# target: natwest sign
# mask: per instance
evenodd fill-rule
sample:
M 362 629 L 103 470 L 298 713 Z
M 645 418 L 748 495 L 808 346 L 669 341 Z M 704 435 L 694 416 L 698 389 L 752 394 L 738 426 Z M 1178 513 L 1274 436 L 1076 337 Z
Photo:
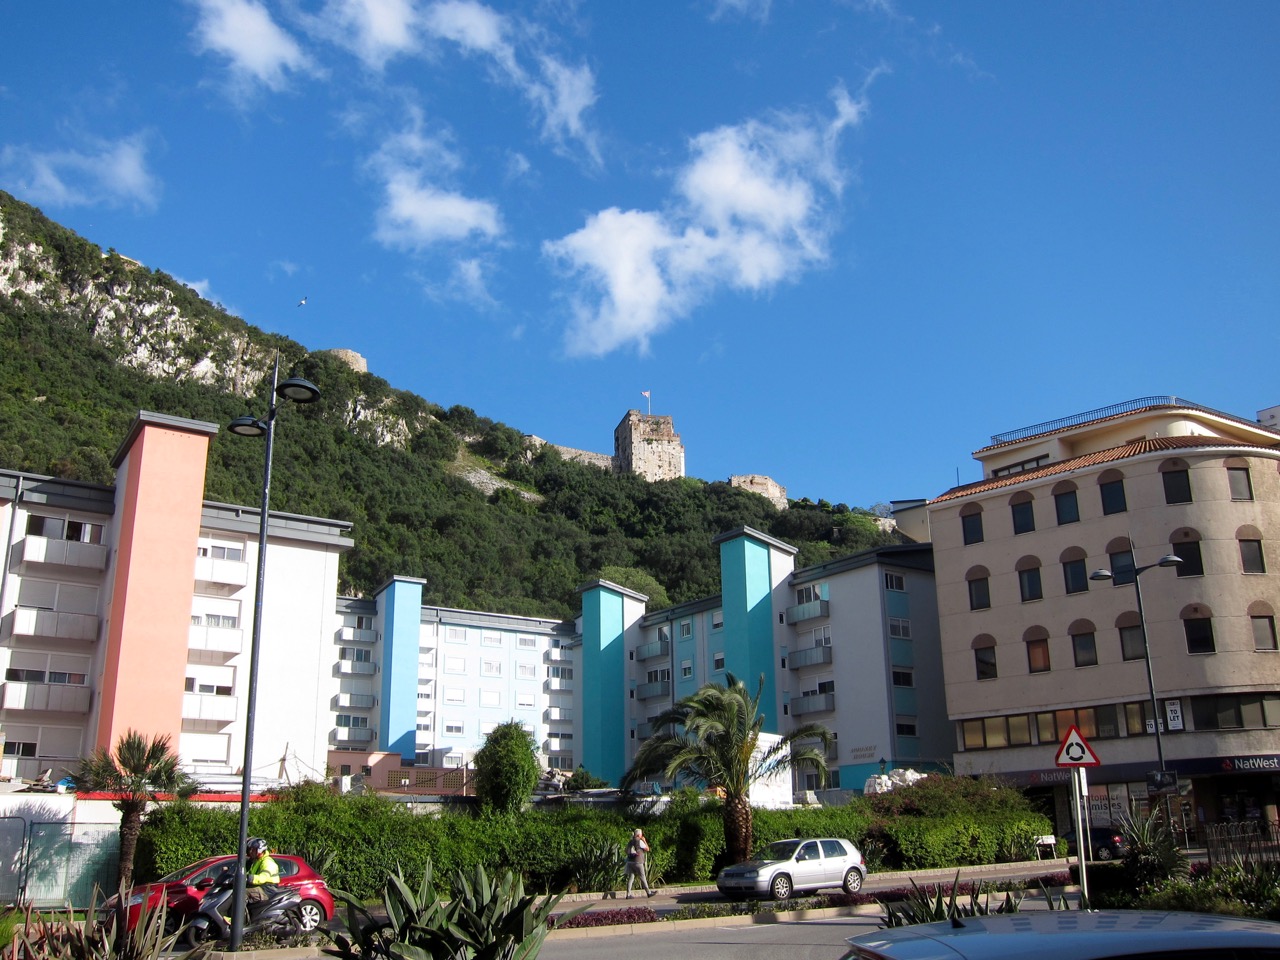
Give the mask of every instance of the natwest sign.
M 1255 756 L 1251 757 L 1234 757 L 1222 758 L 1221 767 L 1224 772 L 1280 771 L 1280 757 L 1274 756 Z

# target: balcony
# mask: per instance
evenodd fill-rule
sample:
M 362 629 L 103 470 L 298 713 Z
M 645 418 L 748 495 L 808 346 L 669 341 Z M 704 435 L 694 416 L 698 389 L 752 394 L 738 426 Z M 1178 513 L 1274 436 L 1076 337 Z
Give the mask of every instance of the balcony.
M 559 707 L 549 707 L 544 712 L 544 719 L 549 722 L 570 722 L 573 718 L 573 712 L 571 709 Z
M 376 673 L 377 665 L 370 661 L 339 660 L 337 664 L 337 670 L 339 674 L 346 675 L 372 675 Z
M 636 698 L 642 700 L 650 699 L 662 696 L 669 697 L 671 690 L 671 684 L 670 680 L 660 680 L 639 684 L 636 688 Z
M 238 698 L 234 696 L 194 693 L 183 693 L 182 719 L 187 720 L 206 720 L 220 722 L 231 722 L 237 719 Z
M 573 752 L 570 744 L 564 744 L 560 738 L 547 738 L 543 744 L 543 752 L 549 754 L 564 754 Z
M 228 654 L 237 654 L 243 651 L 244 643 L 243 630 L 236 628 L 215 627 L 191 625 L 189 629 L 188 648 L 192 650 L 200 650 Z
M 669 656 L 670 648 L 670 641 L 660 639 L 640 645 L 636 648 L 635 657 L 637 661 L 643 661 L 654 657 L 663 656 Z
M 787 662 L 788 668 L 794 670 L 809 666 L 832 663 L 832 647 L 825 646 L 815 646 L 793 651 L 788 655 Z
M 790 715 L 799 716 L 812 713 L 829 712 L 835 710 L 835 693 L 821 693 L 799 697 L 790 701 Z
M 793 625 L 808 620 L 818 618 L 824 618 L 829 616 L 829 600 L 815 600 L 809 602 L 788 607 L 785 613 L 785 620 L 788 625 Z
M 28 710 L 84 714 L 89 712 L 92 700 L 92 688 L 80 685 L 14 682 L 9 681 L 0 686 L 0 709 L 13 710 Z
M 249 583 L 248 564 L 243 561 L 230 560 L 197 556 L 195 564 L 195 581 L 227 586 L 244 587 Z
M 355 708 L 370 709 L 377 705 L 376 697 L 370 694 L 340 693 L 334 696 L 331 701 L 333 709 L 346 708 Z
M 548 691 L 573 691 L 573 681 L 568 679 L 556 678 L 547 678 L 544 683 L 544 689 Z
M 98 635 L 99 619 L 96 615 L 66 612 L 30 607 L 18 607 L 13 613 L 12 636 L 87 641 L 95 641 Z
M 347 643 L 352 642 L 370 644 L 377 642 L 378 638 L 377 631 L 370 629 L 360 629 L 353 626 L 342 626 L 338 632 L 338 638 L 340 642 Z
M 331 732 L 331 741 L 335 743 L 367 743 L 374 741 L 375 731 L 362 727 L 335 727 Z
M 21 560 L 25 564 L 36 564 L 102 571 L 106 569 L 108 553 L 106 545 L 48 538 L 40 536 L 28 535 L 23 539 Z

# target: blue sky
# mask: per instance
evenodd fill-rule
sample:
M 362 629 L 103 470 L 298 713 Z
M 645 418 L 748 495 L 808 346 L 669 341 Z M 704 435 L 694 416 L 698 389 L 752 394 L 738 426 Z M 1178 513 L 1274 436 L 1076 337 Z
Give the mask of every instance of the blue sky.
M 248 321 L 317 349 L 346 346 L 366 356 L 372 372 L 446 407 L 457 403 L 557 443 L 609 453 L 613 428 L 629 407 L 672 415 L 686 445 L 688 474 L 710 480 L 736 473 L 767 473 L 797 496 L 860 505 L 936 494 L 979 475 L 970 454 L 998 432 L 1140 396 L 1169 393 L 1244 416 L 1280 402 L 1274 375 L 1280 284 L 1280 56 L 1280 5 L 1272 2 L 911 2 L 899 0 L 667 0 L 657 3 L 435 0 L 186 0 L 162 4 L 11 5 L 0 82 L 0 186 L 93 241 L 172 274 Z

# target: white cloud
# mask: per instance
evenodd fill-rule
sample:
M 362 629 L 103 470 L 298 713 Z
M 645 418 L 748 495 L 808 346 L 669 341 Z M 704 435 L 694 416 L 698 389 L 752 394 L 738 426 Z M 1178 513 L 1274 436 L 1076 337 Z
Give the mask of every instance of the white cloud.
M 433 37 L 458 45 L 465 53 L 488 58 L 501 80 L 517 88 L 541 115 L 543 138 L 561 148 L 569 141 L 576 141 L 584 148 L 592 162 L 598 165 L 600 161 L 596 138 L 583 117 L 598 99 L 593 71 L 586 64 L 575 67 L 566 64 L 544 49 L 540 32 L 475 0 L 440 0 L 429 7 L 424 16 L 424 26 Z M 534 65 L 532 70 L 521 65 L 524 49 Z
M 493 202 L 470 198 L 448 186 L 446 182 L 462 163 L 443 135 L 432 136 L 423 132 L 423 119 L 416 111 L 411 111 L 409 126 L 402 132 L 388 139 L 369 162 L 369 168 L 382 183 L 384 198 L 377 215 L 375 238 L 384 245 L 401 249 L 419 250 L 440 242 L 472 239 L 491 240 L 501 235 L 503 228 L 498 207 Z
M 836 225 L 834 210 L 846 176 L 837 156 L 841 132 L 862 120 L 866 105 L 839 88 L 832 92 L 835 116 L 827 120 L 799 114 L 784 114 L 709 131 L 691 139 L 689 161 L 675 176 L 675 194 L 667 209 L 659 212 L 609 209 L 589 217 L 585 226 L 571 235 L 544 244 L 544 252 L 565 266 L 581 283 L 573 296 L 573 317 L 565 338 L 569 354 L 599 356 L 629 344 L 646 353 L 651 337 L 685 315 L 719 287 L 758 293 L 796 278 L 805 270 L 825 261 L 827 242 Z
M 114 141 L 93 138 L 84 148 L 58 151 L 40 151 L 25 147 L 9 146 L 0 151 L 0 167 L 28 202 L 56 207 L 104 205 L 109 206 L 133 206 L 144 209 L 155 209 L 161 192 L 160 182 L 147 166 L 149 134 L 140 133 Z
M 489 291 L 486 276 L 489 266 L 478 258 L 464 258 L 454 262 L 451 267 L 449 277 L 443 284 L 431 283 L 425 285 L 425 293 L 436 301 L 459 301 L 480 309 L 490 309 L 497 306 L 497 301 Z
M 772 0 L 714 0 L 711 16 L 713 20 L 727 16 L 735 15 L 757 20 L 764 24 L 768 19 Z
M 314 64 L 294 38 L 274 21 L 265 6 L 253 0 L 194 0 L 199 10 L 199 19 L 195 29 L 195 35 L 202 51 L 218 54 L 228 59 L 237 86 L 246 89 L 258 84 L 274 91 L 285 89 L 289 74 L 316 72 Z
M 417 53 L 420 46 L 420 17 L 413 0 L 328 0 L 318 16 L 307 20 L 308 28 L 331 42 L 354 52 L 366 65 L 379 70 L 393 57 Z

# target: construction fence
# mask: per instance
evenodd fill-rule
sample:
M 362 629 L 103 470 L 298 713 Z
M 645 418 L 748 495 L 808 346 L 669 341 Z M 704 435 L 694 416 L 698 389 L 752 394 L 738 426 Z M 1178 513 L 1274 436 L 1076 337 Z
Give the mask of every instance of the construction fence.
M 96 899 L 99 904 L 104 897 L 115 892 L 119 859 L 119 823 L 47 822 L 29 821 L 21 817 L 0 816 L 0 904 L 27 904 L 44 909 L 68 906 L 82 910 Z

